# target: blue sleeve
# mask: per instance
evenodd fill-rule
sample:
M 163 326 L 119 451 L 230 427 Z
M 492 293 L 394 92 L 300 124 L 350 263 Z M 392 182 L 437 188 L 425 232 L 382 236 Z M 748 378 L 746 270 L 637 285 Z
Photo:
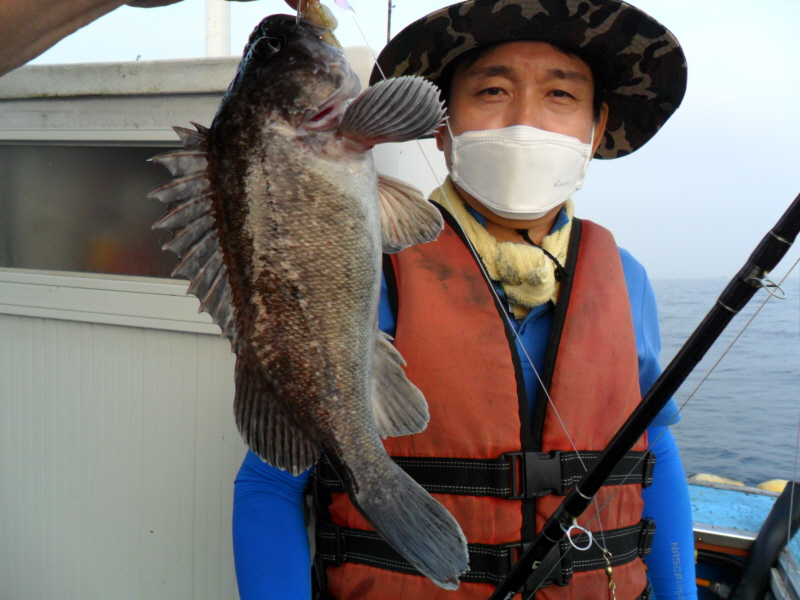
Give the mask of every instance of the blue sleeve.
M 698 597 L 695 581 L 694 546 L 691 507 L 687 483 L 676 443 L 668 426 L 681 420 L 674 399 L 670 399 L 648 429 L 650 448 L 656 455 L 653 484 L 643 491 L 644 508 L 642 517 L 654 519 L 656 526 L 651 555 L 646 559 L 649 579 L 653 588 L 655 600 L 694 600 Z M 660 362 L 661 340 L 655 296 L 645 270 L 627 251 L 620 249 L 623 266 L 631 304 L 638 353 L 641 394 L 646 393 L 661 374 Z
M 264 463 L 249 450 L 235 480 L 232 530 L 236 576 L 241 600 L 287 599 L 311 598 L 310 570 L 310 551 L 303 511 L 304 493 L 310 474 L 310 470 L 297 477 Z
M 396 319 L 391 308 L 391 304 L 389 298 L 389 294 L 387 285 L 385 275 L 381 279 L 381 288 L 379 304 L 379 329 L 392 336 L 395 334 L 396 326 Z
M 647 557 L 648 577 L 653 588 L 655 600 L 694 600 L 698 597 L 695 579 L 694 546 L 691 507 L 688 488 L 676 442 L 668 427 L 651 427 L 648 431 L 651 448 L 656 454 L 653 484 L 643 491 L 644 505 L 643 517 L 654 519 L 656 526 L 651 555 Z
M 642 396 L 646 393 L 662 372 L 659 360 L 661 348 L 660 330 L 655 295 L 644 267 L 626 250 L 619 249 L 631 305 L 638 355 L 640 386 Z M 681 418 L 675 401 L 671 398 L 650 426 L 665 426 L 677 423 Z

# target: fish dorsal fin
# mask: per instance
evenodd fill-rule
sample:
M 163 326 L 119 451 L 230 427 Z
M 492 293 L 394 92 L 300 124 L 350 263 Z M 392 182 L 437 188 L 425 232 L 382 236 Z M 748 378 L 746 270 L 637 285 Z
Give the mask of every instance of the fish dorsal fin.
M 201 310 L 209 314 L 235 349 L 236 335 L 229 283 L 218 240 L 214 210 L 209 181 L 206 175 L 208 138 L 208 129 L 195 124 L 196 131 L 179 127 L 174 128 L 184 144 L 184 149 L 158 155 L 150 160 L 165 166 L 175 178 L 152 192 L 147 197 L 159 199 L 167 208 L 167 212 L 154 224 L 153 228 L 165 229 L 173 233 L 173 238 L 161 248 L 175 253 L 181 259 L 171 275 L 187 277 L 191 283 L 187 293 L 194 294 L 201 302 Z
M 382 438 L 407 435 L 421 432 L 426 428 L 429 420 L 429 414 L 426 400 L 420 390 L 409 381 L 402 367 L 406 364 L 399 352 L 391 343 L 392 338 L 382 331 L 378 331 L 373 372 L 374 387 L 372 397 L 372 405 L 378 431 Z
M 294 475 L 298 475 L 305 471 L 318 460 L 319 450 L 298 425 L 296 420 L 255 369 L 239 355 L 236 362 L 234 412 L 237 426 L 246 444 L 264 461 L 275 467 L 288 471 Z
M 428 242 L 436 239 L 443 228 L 443 219 L 438 209 L 416 188 L 397 179 L 382 175 L 378 175 L 378 192 L 381 209 L 381 221 L 383 253 L 395 253 L 411 245 Z
M 366 89 L 347 108 L 338 131 L 343 136 L 368 148 L 380 143 L 410 141 L 431 133 L 441 123 L 444 116 L 444 109 L 439 97 L 439 89 L 424 78 L 413 76 L 404 76 L 383 81 Z
M 185 149 L 190 150 L 207 150 L 207 145 L 209 129 L 194 122 L 190 122 L 194 125 L 195 130 L 181 127 L 173 127 L 174 130 L 180 137 Z

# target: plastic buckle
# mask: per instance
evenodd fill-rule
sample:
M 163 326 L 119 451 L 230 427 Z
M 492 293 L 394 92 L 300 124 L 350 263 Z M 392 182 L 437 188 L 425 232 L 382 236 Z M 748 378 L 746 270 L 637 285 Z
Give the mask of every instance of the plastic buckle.
M 645 488 L 649 487 L 653 481 L 653 477 L 656 460 L 656 456 L 654 452 L 648 450 L 643 458 L 643 462 L 642 487 Z
M 339 567 L 345 560 L 346 553 L 345 540 L 341 527 L 333 523 L 327 523 L 318 528 L 317 537 L 326 540 L 323 542 L 317 539 L 317 547 L 324 550 L 332 549 L 335 558 L 332 561 L 325 558 L 326 565 Z M 330 553 L 323 551 L 327 555 Z
M 508 551 L 508 567 L 509 571 L 517 563 L 524 552 L 531 544 L 528 542 L 519 542 L 515 543 L 510 543 L 503 545 Z
M 531 584 L 531 579 L 533 575 L 526 581 L 523 587 L 520 591 L 527 593 L 534 592 L 549 585 L 554 583 L 560 587 L 564 587 L 568 585 L 572 575 L 565 576 L 565 573 L 572 573 L 572 567 L 570 553 L 562 554 L 561 544 L 557 544 L 540 563 L 535 570 L 543 570 L 549 576 L 535 589 Z M 509 550 L 509 570 L 514 566 L 526 549 L 530 546 L 529 542 L 508 543 L 504 546 Z
M 638 555 L 641 559 L 647 557 L 651 552 L 653 539 L 656 528 L 656 523 L 651 519 L 643 519 L 642 526 L 639 538 L 638 551 Z
M 528 499 L 542 497 L 552 494 L 566 495 L 562 482 L 561 451 L 556 451 L 551 454 L 538 452 L 512 452 L 501 455 L 510 462 L 511 479 L 509 499 Z
M 525 457 L 525 467 L 526 489 L 528 498 L 544 497 L 550 494 L 565 495 L 566 493 L 562 488 L 562 482 L 561 451 L 552 452 L 552 455 L 545 453 L 527 453 Z
M 523 458 L 525 453 L 521 452 L 509 452 L 500 456 L 509 462 L 510 479 L 509 484 L 509 492 L 508 499 L 520 500 L 526 498 L 525 491 L 525 468 Z M 509 547 L 514 546 L 514 544 L 510 544 Z

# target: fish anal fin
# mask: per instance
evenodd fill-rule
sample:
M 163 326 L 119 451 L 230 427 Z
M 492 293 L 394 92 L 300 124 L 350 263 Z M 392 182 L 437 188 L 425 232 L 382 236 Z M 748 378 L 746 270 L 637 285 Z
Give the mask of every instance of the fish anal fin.
M 391 338 L 383 332 L 378 331 L 375 354 L 372 402 L 378 432 L 383 438 L 414 434 L 422 431 L 428 426 L 429 414 L 426 400 L 420 390 L 410 382 L 402 368 L 405 362 L 399 352 L 391 343 Z
M 442 216 L 435 206 L 427 200 L 418 189 L 399 180 L 383 175 L 378 176 L 378 190 L 381 209 L 381 224 L 384 253 L 394 253 L 412 245 L 431 241 L 437 238 L 444 225 Z
M 384 81 L 370 87 L 360 94 L 347 108 L 338 131 L 342 136 L 367 148 L 380 143 L 410 141 L 430 133 L 443 121 L 444 109 L 439 97 L 439 91 L 437 87 L 423 78 L 414 76 L 405 76 Z
M 245 442 L 253 452 L 270 465 L 298 476 L 313 465 L 318 460 L 319 450 L 298 425 L 296 420 L 286 408 L 277 395 L 264 380 L 254 365 L 239 355 L 236 362 L 234 412 L 237 426 Z

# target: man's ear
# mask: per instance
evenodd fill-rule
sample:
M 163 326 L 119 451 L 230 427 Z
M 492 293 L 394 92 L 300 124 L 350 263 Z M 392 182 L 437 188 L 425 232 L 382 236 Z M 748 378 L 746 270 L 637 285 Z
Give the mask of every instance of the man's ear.
M 604 102 L 601 107 L 600 114 L 595 124 L 594 141 L 592 155 L 596 154 L 597 150 L 602 142 L 608 120 L 609 110 L 608 104 Z
M 443 151 L 444 147 L 443 136 L 446 135 L 446 125 L 442 124 L 434 131 L 434 137 L 436 141 L 438 151 Z

